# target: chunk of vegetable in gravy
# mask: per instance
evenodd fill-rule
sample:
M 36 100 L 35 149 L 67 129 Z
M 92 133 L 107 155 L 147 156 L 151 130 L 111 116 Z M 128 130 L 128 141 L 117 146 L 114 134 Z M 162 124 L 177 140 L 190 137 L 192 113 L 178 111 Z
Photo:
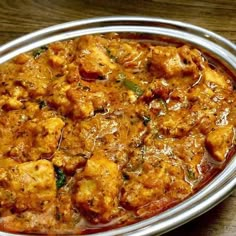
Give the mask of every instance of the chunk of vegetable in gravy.
M 118 165 L 112 161 L 104 157 L 102 153 L 100 154 L 98 153 L 89 159 L 82 173 L 77 176 L 77 183 L 78 187 L 76 188 L 75 199 L 76 204 L 89 216 L 90 214 L 94 216 L 90 219 L 95 222 L 107 222 L 114 216 L 119 212 L 118 205 L 118 197 L 119 191 L 121 184 L 121 175 L 118 168 Z
M 56 195 L 55 177 L 52 162 L 45 160 L 37 160 L 39 161 L 27 162 L 20 164 L 15 164 L 14 167 L 4 168 L 0 168 L 1 176 L 1 206 L 4 207 L 5 205 L 9 208 L 10 206 L 16 212 L 23 212 L 27 210 L 44 211 L 50 204 L 50 203 L 55 201 Z
M 223 161 L 227 155 L 228 150 L 229 151 L 233 144 L 234 131 L 232 125 L 227 125 L 229 126 L 218 127 L 210 132 L 207 136 L 206 139 L 206 146 L 214 158 L 218 161 Z
M 104 231 L 137 222 L 160 213 L 184 200 L 195 193 L 221 171 L 235 152 L 235 134 L 236 94 L 232 77 L 224 71 L 224 67 L 217 64 L 213 65 L 201 51 L 188 45 L 159 45 L 143 40 L 142 36 L 111 33 L 103 35 L 89 35 L 74 39 L 45 45 L 30 52 L 21 54 L 0 66 L 0 230 L 9 232 L 41 234 L 84 234 Z

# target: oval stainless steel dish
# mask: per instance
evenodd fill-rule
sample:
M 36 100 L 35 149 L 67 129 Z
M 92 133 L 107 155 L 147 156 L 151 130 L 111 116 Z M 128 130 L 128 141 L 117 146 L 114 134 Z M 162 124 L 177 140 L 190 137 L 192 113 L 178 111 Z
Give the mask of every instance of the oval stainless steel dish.
M 202 28 L 185 23 L 157 18 L 133 17 L 106 17 L 75 21 L 50 27 L 27 35 L 6 44 L 0 47 L 0 64 L 14 57 L 19 54 L 33 49 L 52 42 L 69 39 L 89 34 L 116 32 L 123 32 L 142 33 L 152 35 L 157 39 L 167 38 L 193 45 L 209 55 L 221 63 L 232 73 L 234 78 L 236 78 L 236 46 L 226 39 L 214 33 Z M 143 235 L 162 234 L 183 224 L 204 213 L 226 198 L 232 192 L 236 185 L 236 156 L 233 156 L 224 169 L 212 180 L 199 191 L 191 197 L 181 203 L 158 215 L 126 227 L 111 230 L 106 232 L 94 234 L 93 235 L 109 236 L 114 235 L 132 235 L 139 236 Z M 1 232 L 1 235 L 13 235 L 13 234 Z

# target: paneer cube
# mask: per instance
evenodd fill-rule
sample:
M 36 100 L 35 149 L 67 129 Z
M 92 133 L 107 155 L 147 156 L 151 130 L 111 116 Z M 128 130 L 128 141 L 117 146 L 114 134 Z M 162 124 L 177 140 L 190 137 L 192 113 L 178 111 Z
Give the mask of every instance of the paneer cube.
M 16 110 L 22 108 L 23 105 L 21 101 L 20 101 L 15 97 L 10 97 L 3 95 L 0 98 L 0 105 L 1 109 L 8 110 L 8 111 L 11 110 Z
M 153 49 L 152 61 L 151 66 L 151 70 L 156 72 L 158 76 L 162 77 L 170 77 L 175 75 L 181 73 L 182 68 L 181 63 L 181 61 L 176 49 L 177 48 L 165 47 L 160 47 L 158 46 Z
M 64 126 L 64 123 L 61 118 L 55 117 L 51 117 L 49 118 L 40 120 L 40 121 L 36 120 L 32 120 L 25 122 L 21 128 L 24 132 L 20 131 L 17 137 L 14 141 L 14 145 L 10 152 L 11 156 L 20 161 L 27 161 L 31 160 L 34 161 L 44 157 L 50 158 L 55 151 L 56 151 L 61 134 L 61 131 Z
M 57 117 L 53 117 L 47 119 L 40 122 L 36 129 L 37 131 L 37 135 L 35 138 L 35 150 L 38 151 L 43 154 L 51 154 L 56 150 L 61 133 L 61 131 L 65 124 L 62 120 L 62 119 Z
M 76 170 L 76 169 L 81 167 L 85 165 L 86 161 L 87 160 L 83 157 L 78 155 L 71 155 L 65 152 L 61 151 L 56 151 L 53 157 L 52 161 L 54 165 L 63 169 L 66 173 L 73 174 Z
M 116 69 L 117 66 L 111 59 L 107 54 L 106 50 L 107 44 L 107 40 L 103 39 L 102 37 L 90 36 L 85 36 L 78 41 L 79 53 L 78 62 L 79 60 L 79 70 L 84 79 L 87 80 L 106 79 L 107 75 L 113 70 Z
M 217 71 L 213 70 L 208 67 L 207 66 L 204 70 L 203 74 L 203 78 L 206 84 L 210 87 L 218 86 L 219 87 L 225 89 L 231 89 L 231 84 L 227 77 L 222 74 L 221 74 Z
M 234 134 L 234 129 L 232 125 L 227 125 L 225 126 L 220 126 L 218 127 L 214 130 L 207 134 L 206 141 L 205 140 L 206 147 L 209 152 L 216 161 L 224 161 L 227 156 L 228 153 L 233 144 Z
M 88 160 L 85 168 L 77 183 L 77 187 L 76 192 L 74 197 L 77 206 L 85 212 L 86 217 L 95 222 L 108 222 L 112 217 L 118 213 L 118 198 L 121 181 L 119 172 L 117 164 L 109 160 L 102 154 L 97 153 L 93 157 Z
M 158 165 L 154 164 L 155 160 L 158 159 L 158 155 L 155 159 L 145 160 L 143 164 L 139 171 L 134 171 L 131 163 L 129 163 L 129 168 L 132 168 L 128 171 L 124 174 L 129 177 L 124 181 L 121 192 L 121 203 L 124 208 L 131 209 L 136 209 L 138 210 L 157 202 L 165 199 L 166 198 L 174 199 L 174 200 L 186 198 L 192 191 L 190 184 L 184 181 L 184 173 L 182 165 L 174 165 L 166 161 L 169 158 L 163 154 L 163 160 L 167 159 L 164 161 L 158 161 Z
M 70 106 L 72 109 L 71 114 L 72 114 L 74 118 L 78 119 L 78 118 L 82 119 L 87 118 L 93 116 L 95 111 L 106 107 L 108 102 L 108 99 L 105 93 L 101 91 L 96 92 L 94 91 L 84 91 L 80 89 L 76 89 L 72 88 L 67 91 L 66 95 L 70 102 Z
M 164 116 L 162 116 L 158 117 L 158 121 L 160 125 L 160 127 L 159 131 L 164 135 L 171 137 L 182 137 L 189 133 L 190 131 L 194 126 L 196 122 L 196 114 L 192 113 L 193 112 L 190 113 L 188 109 L 184 109 L 175 111 L 170 111 Z
M 67 92 L 71 87 L 65 80 L 64 76 L 63 78 L 60 78 L 54 81 L 48 86 L 48 90 L 47 91 L 49 96 L 48 97 L 47 102 L 51 105 L 58 109 L 59 112 L 63 114 L 67 114 L 71 112 L 72 108 L 71 107 L 70 101 L 68 99 L 66 95 Z
M 168 175 L 164 175 L 165 171 L 166 172 L 165 168 L 165 164 L 160 168 L 153 169 L 155 168 L 153 168 L 136 176 L 136 175 L 128 178 L 130 179 L 124 183 L 123 188 L 123 193 L 121 197 L 121 201 L 123 206 L 125 207 L 132 208 L 138 208 L 160 198 L 163 193 L 164 193 L 165 189 L 165 184 L 169 182 L 169 178 Z
M 198 69 L 198 65 L 196 64 L 200 64 L 201 60 L 200 53 L 196 53 L 195 51 L 191 51 L 189 47 L 185 46 L 178 48 L 173 47 L 169 46 L 168 47 L 164 46 L 157 46 L 153 48 L 152 54 L 151 67 L 150 66 L 151 71 L 155 73 L 158 77 L 171 78 L 169 77 L 188 75 L 193 75 L 194 79 L 199 77 Z
M 9 207 L 9 200 L 6 204 L 2 204 L 4 199 L 1 198 L 8 194 L 10 198 L 14 198 L 14 201 L 11 202 L 11 207 L 14 207 L 15 211 L 21 212 L 27 210 L 43 211 L 48 208 L 55 199 L 56 195 L 56 182 L 55 178 L 54 169 L 52 163 L 46 160 L 39 160 L 16 165 L 16 166 L 8 169 L 0 168 L 1 172 L 0 180 L 2 188 L 0 192 L 5 194 L 0 194 L 0 207 Z

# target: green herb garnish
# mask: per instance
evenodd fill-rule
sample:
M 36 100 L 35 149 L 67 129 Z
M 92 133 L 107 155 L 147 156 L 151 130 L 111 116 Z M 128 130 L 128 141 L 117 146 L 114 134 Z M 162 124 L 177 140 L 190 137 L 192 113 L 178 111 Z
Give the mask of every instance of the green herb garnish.
M 41 109 L 42 109 L 47 106 L 47 105 L 46 101 L 42 100 L 39 100 L 38 102 L 40 110 Z
M 43 52 L 44 52 L 49 48 L 47 46 L 43 46 L 33 51 L 32 54 L 35 59 L 40 56 Z
M 106 78 L 106 77 L 102 75 L 98 75 L 97 79 L 100 80 L 105 80 Z
M 106 47 L 105 49 L 107 54 L 112 60 L 116 62 L 117 61 L 117 57 L 114 56 L 109 48 Z
M 159 100 L 161 105 L 162 105 L 163 109 L 164 109 L 164 112 L 168 112 L 168 109 L 166 101 L 160 98 Z
M 123 173 L 123 180 L 129 180 L 130 178 L 130 177 L 127 173 Z
M 57 189 L 58 189 L 65 185 L 66 181 L 66 176 L 63 171 L 63 169 L 62 171 L 59 167 L 55 166 L 54 165 L 54 169 L 56 174 L 56 183 Z
M 195 180 L 196 178 L 194 171 L 192 169 L 188 168 L 186 172 L 187 172 L 186 175 L 187 173 L 187 178 L 190 180 Z
M 151 119 L 149 116 L 145 116 L 145 115 L 141 118 L 143 118 L 143 123 L 146 127 L 148 123 L 149 123 Z
M 56 215 L 56 220 L 60 221 L 62 217 L 62 214 L 59 212 L 57 212 Z
M 77 86 L 83 90 L 84 91 L 90 91 L 90 87 L 82 85 L 79 81 L 77 85 Z

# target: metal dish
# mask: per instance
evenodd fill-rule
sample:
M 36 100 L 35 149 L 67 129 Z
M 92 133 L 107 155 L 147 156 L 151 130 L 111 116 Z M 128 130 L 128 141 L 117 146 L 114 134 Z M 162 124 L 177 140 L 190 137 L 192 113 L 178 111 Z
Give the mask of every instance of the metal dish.
M 88 34 L 115 32 L 127 32 L 140 33 L 154 36 L 154 39 L 164 39 L 168 38 L 178 42 L 188 43 L 193 45 L 223 64 L 226 69 L 230 71 L 234 78 L 236 78 L 236 46 L 226 39 L 216 34 L 205 29 L 181 22 L 168 20 L 157 18 L 133 17 L 108 17 L 104 18 L 97 18 L 85 20 L 75 21 L 50 27 L 27 35 L 6 44 L 0 47 L 0 64 L 19 54 L 52 42 L 69 39 Z M 162 234 L 175 228 L 191 220 L 207 211 L 226 198 L 234 189 L 236 185 L 236 155 L 234 155 L 223 170 L 211 181 L 199 191 L 191 197 L 172 208 L 158 215 L 132 225 L 92 235 L 108 236 L 115 235 L 132 235 L 139 236 L 143 235 Z M 2 232 L 1 235 L 14 235 L 14 234 Z

